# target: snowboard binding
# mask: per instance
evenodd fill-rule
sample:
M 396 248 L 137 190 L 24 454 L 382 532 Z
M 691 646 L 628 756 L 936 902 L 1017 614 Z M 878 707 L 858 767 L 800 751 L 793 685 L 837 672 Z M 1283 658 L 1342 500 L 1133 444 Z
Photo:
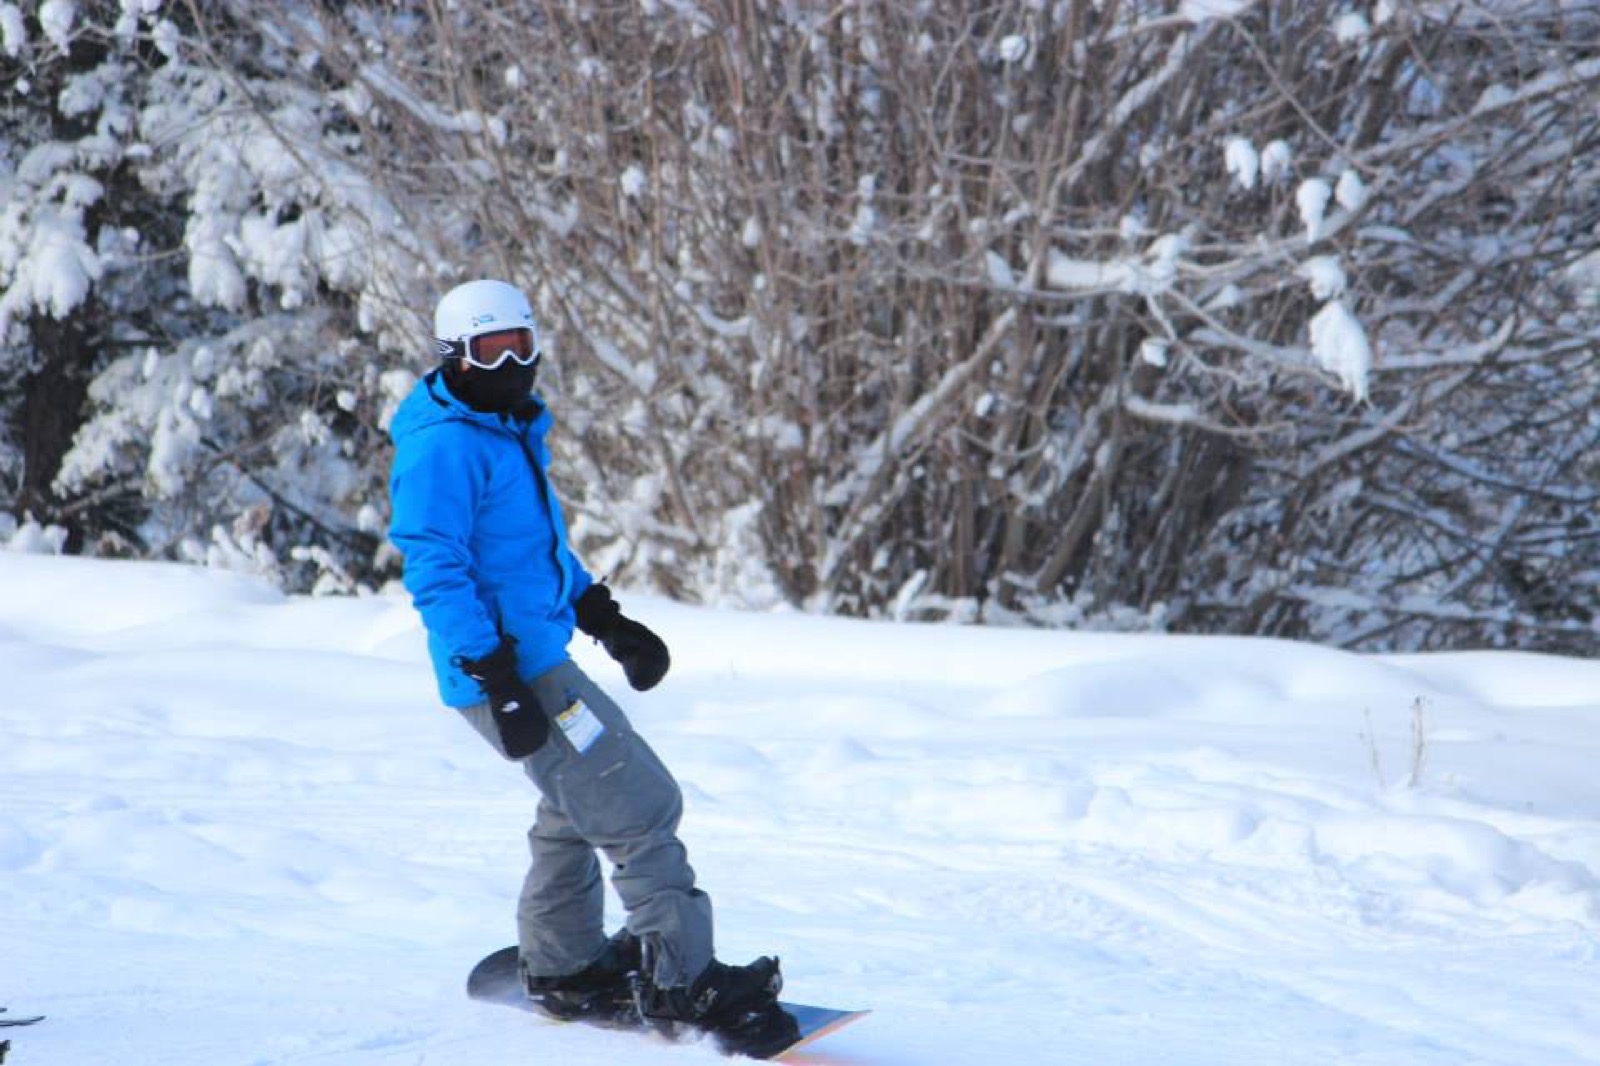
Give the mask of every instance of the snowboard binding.
M 708 988 L 697 988 L 693 997 L 680 990 L 679 1009 L 688 1008 L 691 1016 L 674 1017 L 659 1008 L 660 990 L 652 988 L 641 961 L 600 989 L 552 988 L 549 978 L 530 985 L 517 945 L 491 953 L 474 966 L 467 979 L 467 992 L 473 999 L 598 1027 L 658 1034 L 670 1040 L 708 1038 L 722 1053 L 769 1060 L 821 1038 L 865 1016 L 869 1012 L 841 1010 L 772 999 L 781 986 L 777 959 L 760 960 L 748 967 L 728 967 L 738 973 L 735 980 L 721 973 L 716 995 L 707 1000 L 703 996 Z

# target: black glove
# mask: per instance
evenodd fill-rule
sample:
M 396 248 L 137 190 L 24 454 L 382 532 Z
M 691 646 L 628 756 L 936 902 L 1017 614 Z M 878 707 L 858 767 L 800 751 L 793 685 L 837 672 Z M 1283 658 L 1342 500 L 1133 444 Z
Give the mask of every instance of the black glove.
M 506 637 L 494 651 L 478 660 L 460 660 L 459 664 L 465 673 L 479 683 L 488 699 L 507 757 L 514 760 L 525 758 L 540 749 L 548 739 L 549 723 L 534 694 L 518 673 L 515 641 Z
M 670 655 L 664 642 L 646 626 L 623 615 L 606 585 L 597 582 L 589 587 L 574 605 L 578 628 L 601 643 L 612 658 L 621 664 L 629 683 L 635 690 L 646 691 L 660 682 L 670 668 Z

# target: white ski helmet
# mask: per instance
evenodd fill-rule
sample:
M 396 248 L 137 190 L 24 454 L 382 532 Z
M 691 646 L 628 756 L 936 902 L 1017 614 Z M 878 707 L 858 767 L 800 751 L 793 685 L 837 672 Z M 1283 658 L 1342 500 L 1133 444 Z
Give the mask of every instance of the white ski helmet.
M 437 304 L 434 317 L 434 329 L 439 356 L 443 361 L 469 356 L 472 338 L 485 334 L 520 328 L 531 331 L 532 353 L 536 360 L 541 350 L 539 332 L 530 303 L 522 291 L 510 284 L 497 280 L 481 279 L 464 283 L 449 291 Z

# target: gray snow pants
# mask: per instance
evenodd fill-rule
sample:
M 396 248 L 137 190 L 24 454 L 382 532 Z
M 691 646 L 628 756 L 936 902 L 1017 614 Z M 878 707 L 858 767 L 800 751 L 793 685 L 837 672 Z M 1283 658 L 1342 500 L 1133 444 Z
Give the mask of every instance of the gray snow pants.
M 520 897 L 517 915 L 521 955 L 528 973 L 537 976 L 562 976 L 580 971 L 599 956 L 606 943 L 603 884 L 596 849 L 603 851 L 613 867 L 612 882 L 627 911 L 627 927 L 649 947 L 658 987 L 686 986 L 706 968 L 713 956 L 711 900 L 699 889 L 677 832 L 683 800 L 676 781 L 652 749 L 633 730 L 622 710 L 570 660 L 529 682 L 544 712 L 553 721 L 548 742 L 521 764 L 541 794 L 536 820 L 528 834 L 532 859 Z M 505 754 L 488 703 L 460 709 L 463 716 L 501 755 Z M 592 728 L 562 729 L 559 717 L 577 702 L 585 705 L 605 731 L 591 740 Z

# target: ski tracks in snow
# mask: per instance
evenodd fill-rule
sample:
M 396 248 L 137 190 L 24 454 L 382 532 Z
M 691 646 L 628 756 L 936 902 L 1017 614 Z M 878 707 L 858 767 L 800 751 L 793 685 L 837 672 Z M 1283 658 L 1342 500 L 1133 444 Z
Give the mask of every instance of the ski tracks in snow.
M 1509 810 L 1474 798 L 1491 709 L 1456 699 L 1434 712 L 1457 732 L 1429 738 L 1432 781 L 1400 789 L 1372 771 L 1375 745 L 1395 756 L 1408 750 L 1405 681 L 1388 698 L 1389 721 L 1336 699 L 1282 698 L 1286 686 L 1258 685 L 1255 700 L 1229 715 L 1204 688 L 1175 703 L 1170 674 L 1157 681 L 1161 702 L 1145 703 L 1137 665 L 1123 670 L 1120 688 L 1104 669 L 1093 695 L 1119 692 L 1120 707 L 1084 707 L 1079 678 L 1051 705 L 1047 681 L 1029 680 L 1024 702 L 1040 710 L 1007 718 L 993 713 L 1005 692 L 990 696 L 988 713 L 962 714 L 973 700 L 900 684 L 883 697 L 881 722 L 857 683 L 848 714 L 806 714 L 833 701 L 829 690 L 693 704 L 667 743 L 697 791 L 693 835 L 717 841 L 717 852 L 779 854 L 788 870 L 818 872 L 805 890 L 794 876 L 777 892 L 732 864 L 716 870 L 739 926 L 793 930 L 797 940 L 846 951 L 859 965 L 819 983 L 881 998 L 885 987 L 902 990 L 906 1003 L 1005 1018 L 1017 1003 L 1046 1001 L 1076 1047 L 1100 1034 L 1105 1056 L 1133 1053 L 1116 1037 L 1134 1004 L 1144 1004 L 1146 1037 L 1187 1050 L 1169 1061 L 1500 1063 L 1593 1061 L 1600 1049 L 1574 998 L 1594 958 L 1600 906 L 1595 827 L 1577 819 Z M 716 768 L 742 744 L 761 773 L 733 781 Z M 1497 1005 L 1495 1039 L 1486 1041 L 1482 1015 L 1461 1009 L 1481 996 Z M 705 736 L 718 737 L 716 753 L 696 749 Z M 1390 684 L 1401 671 L 1373 667 Z M 828 952 L 805 962 L 827 969 Z

